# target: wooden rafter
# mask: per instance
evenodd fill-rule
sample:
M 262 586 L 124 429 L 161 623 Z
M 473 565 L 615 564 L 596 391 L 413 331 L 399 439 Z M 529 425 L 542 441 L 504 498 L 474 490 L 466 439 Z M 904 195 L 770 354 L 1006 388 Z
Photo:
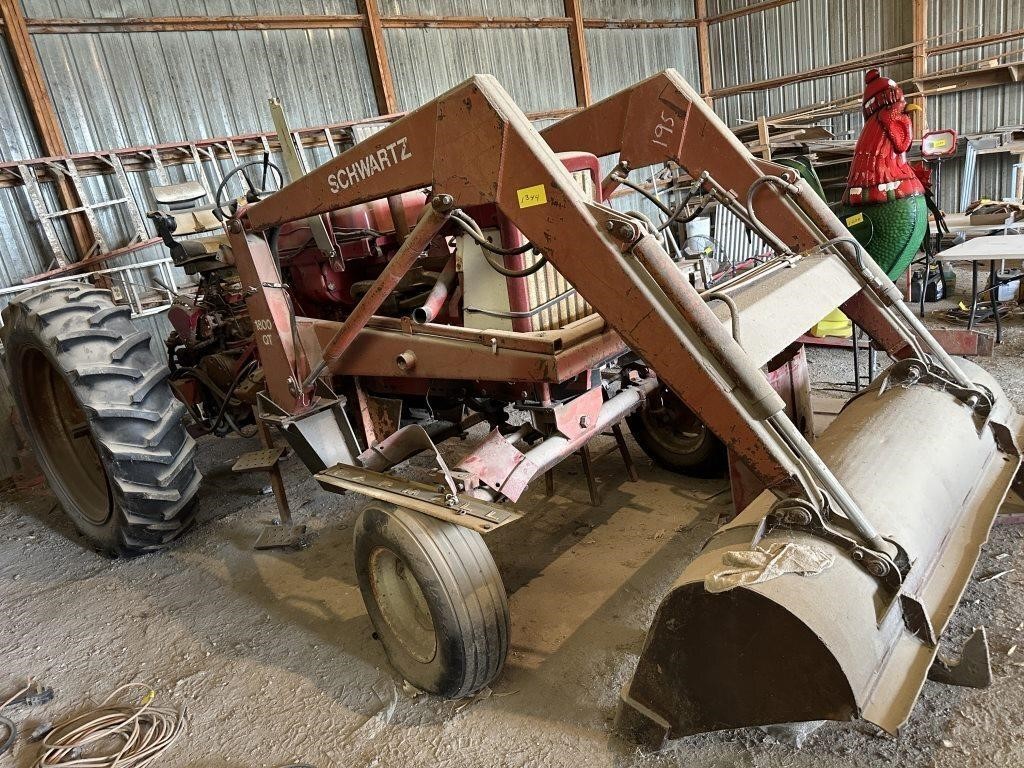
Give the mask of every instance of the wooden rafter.
M 364 20 L 363 35 L 379 112 L 384 115 L 398 111 L 396 95 L 377 0 L 360 0 L 359 6 Z
M 712 24 L 720 23 L 745 16 L 766 11 L 795 2 L 797 0 L 766 0 L 762 2 L 737 8 L 733 10 L 715 15 L 707 18 L 707 23 Z
M 591 80 L 588 50 L 585 35 L 583 14 L 581 0 L 564 0 L 564 7 L 566 15 L 571 21 L 571 25 L 568 29 L 570 56 L 572 65 L 573 79 L 577 106 L 584 107 L 589 106 L 592 102 Z
M 696 30 L 698 66 L 700 92 L 709 106 L 713 106 L 713 99 L 711 93 L 713 86 L 710 62 L 710 50 L 709 27 L 707 12 L 707 0 L 694 0 L 695 15 L 697 22 Z
M 26 23 L 31 34 L 81 34 L 135 32 L 241 31 L 250 30 L 299 29 L 365 29 L 368 24 L 364 15 L 359 14 L 319 15 L 192 16 L 148 17 L 48 18 L 27 18 Z M 382 15 L 378 14 L 381 28 L 495 29 L 530 28 L 571 29 L 577 23 L 572 15 L 549 17 L 508 16 L 460 16 Z M 631 18 L 623 19 L 581 18 L 584 29 L 662 29 L 696 27 L 698 19 L 653 19 Z
M 927 74 L 928 6 L 927 0 L 913 0 L 912 10 L 913 14 L 912 27 L 912 73 L 915 81 L 923 78 Z M 911 116 L 914 134 L 914 138 L 921 138 L 927 128 L 926 107 L 927 100 L 922 96 L 909 96 L 909 103 L 916 104 L 921 110 L 912 112 Z

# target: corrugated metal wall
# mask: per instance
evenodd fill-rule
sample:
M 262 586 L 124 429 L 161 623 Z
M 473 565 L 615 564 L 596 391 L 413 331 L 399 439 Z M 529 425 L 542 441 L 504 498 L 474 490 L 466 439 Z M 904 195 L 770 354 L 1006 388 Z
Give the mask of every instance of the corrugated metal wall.
M 312 125 L 371 116 L 377 112 L 360 30 L 289 30 L 112 34 L 34 35 L 33 41 L 71 153 L 269 130 L 273 127 L 266 105 L 269 96 L 282 96 L 292 125 Z M 39 18 L 142 17 L 152 16 L 355 13 L 355 0 L 302 0 L 295 2 L 132 0 L 24 0 L 26 16 Z M 3 286 L 46 269 L 50 259 L 40 242 L 23 191 L 0 193 L 2 222 Z M 39 156 L 13 72 L 6 71 L 0 97 L 13 106 L 0 117 L 4 140 L 0 152 L 5 160 Z M 127 243 L 133 230 L 123 208 L 111 208 L 97 213 L 104 237 L 112 247 Z M 89 200 L 100 200 L 116 196 L 110 177 L 95 177 L 84 181 Z M 134 195 L 144 209 L 151 204 L 147 188 L 156 179 L 131 174 Z M 163 256 L 161 248 L 151 248 L 121 260 L 139 262 Z M 194 175 L 192 171 L 169 167 L 172 182 Z M 206 167 L 212 179 L 229 169 Z M 152 329 L 162 333 L 165 327 L 155 318 Z
M 265 99 L 276 94 L 284 99 L 291 125 L 302 126 L 371 116 L 377 112 L 361 31 L 350 29 L 64 34 L 32 36 L 70 151 L 78 152 L 272 129 Z M 385 33 L 400 109 L 412 109 L 477 72 L 494 73 L 524 110 L 536 112 L 575 105 L 567 35 L 562 29 L 388 29 Z M 697 81 L 695 34 L 692 29 L 646 30 L 588 29 L 594 95 L 599 99 L 669 65 Z M 353 0 L 24 0 L 26 16 L 37 18 L 104 18 L 196 15 L 349 14 L 358 12 Z M 49 262 L 22 192 L 0 193 L 0 225 L 3 229 L 0 286 L 45 269 Z M 561 17 L 565 10 L 561 0 L 383 0 L 382 14 Z M 14 75 L 5 54 L 0 63 L 5 68 L 0 99 L 0 156 L 7 160 L 39 155 Z M 587 16 L 615 18 L 690 18 L 693 3 L 668 0 L 587 0 L 584 10 Z M 99 214 L 106 240 L 114 246 L 127 242 L 131 231 L 125 212 L 114 208 Z M 100 199 L 111 194 L 110 179 L 87 179 L 89 197 Z M 139 175 L 134 192 L 145 208 L 151 180 Z M 171 168 L 173 180 L 182 180 L 193 172 Z M 135 261 L 155 258 L 159 249 L 136 254 Z M 212 178 L 228 168 L 207 168 Z
M 797 0 L 797 2 L 712 25 L 710 35 L 714 88 L 721 88 L 780 77 L 833 64 L 904 44 L 912 37 L 911 3 L 888 0 Z M 715 99 L 715 109 L 732 126 L 762 115 L 774 115 L 860 93 L 863 86 L 862 73 L 850 73 Z M 859 115 L 855 113 L 830 120 L 826 123 L 838 136 L 851 135 L 861 126 Z M 910 64 L 900 64 L 886 69 L 887 76 L 898 80 L 911 76 Z M 719 10 L 732 10 L 735 3 Z
M 1000 87 L 928 97 L 928 122 L 930 128 L 953 128 L 962 134 L 989 131 L 1000 127 L 1024 123 L 1024 82 Z M 1024 28 L 1024 4 L 1018 0 L 931 0 L 929 7 L 929 29 L 943 37 L 936 44 L 958 41 Z M 1011 191 L 1010 155 L 994 154 L 980 156 L 971 195 L 972 200 L 980 196 L 996 198 L 1009 195 Z M 986 46 L 977 51 L 965 51 L 929 58 L 929 72 L 938 72 L 960 64 L 993 58 L 1005 53 L 1015 52 L 1000 59 L 1000 63 L 1024 60 L 1020 40 Z M 944 165 L 942 180 L 942 200 L 947 209 L 954 208 L 959 197 L 962 163 L 952 162 Z
M 794 3 L 710 26 L 714 88 L 719 88 L 789 75 L 905 45 L 912 37 L 912 3 L 889 0 L 798 0 Z M 927 98 L 928 123 L 931 128 L 953 127 L 961 133 L 976 133 L 1024 123 L 1024 83 Z M 856 72 L 715 99 L 715 109 L 731 125 L 845 97 L 859 97 L 863 87 L 862 73 Z M 929 0 L 930 46 L 1024 28 L 1024 4 L 1018 0 Z M 1000 197 L 1009 194 L 1011 160 L 1007 154 L 981 157 L 972 196 Z M 1021 47 L 1019 40 L 974 50 L 929 58 L 929 72 L 935 72 L 963 62 L 986 59 Z M 962 160 L 952 160 L 943 166 L 941 203 L 948 211 L 957 208 Z M 863 122 L 856 111 L 825 122 L 838 136 L 855 138 Z M 744 0 L 708 0 L 708 14 L 723 13 L 750 4 Z M 900 82 L 912 76 L 910 61 L 884 67 L 884 74 Z M 1022 60 L 1019 52 L 1008 60 Z
M 20 276 L 38 271 L 37 251 L 40 245 L 35 228 L 27 223 L 31 216 L 24 196 L 0 191 L 0 287 L 13 284 Z M 0 156 L 4 161 L 38 156 L 40 151 L 4 38 L 0 37 Z
M 457 85 L 476 72 L 494 75 L 523 110 L 528 112 L 567 108 L 575 105 L 575 99 L 567 35 L 563 29 L 388 29 L 386 33 L 387 48 L 394 78 L 399 108 L 403 110 L 414 108 Z

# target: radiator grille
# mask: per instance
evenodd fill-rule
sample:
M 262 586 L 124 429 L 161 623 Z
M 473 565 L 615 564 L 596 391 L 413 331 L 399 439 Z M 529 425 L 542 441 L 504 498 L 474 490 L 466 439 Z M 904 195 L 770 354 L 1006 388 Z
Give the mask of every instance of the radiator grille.
M 594 310 L 574 289 L 550 262 L 544 268 L 526 278 L 528 303 L 528 307 L 532 311 L 561 295 L 573 291 L 547 308 L 531 316 L 532 331 L 560 329 L 569 324 L 592 314 Z M 583 192 L 589 199 L 594 199 L 594 183 L 591 175 L 587 170 L 571 174 Z M 537 253 L 532 252 L 523 256 L 527 266 L 535 264 L 540 257 Z

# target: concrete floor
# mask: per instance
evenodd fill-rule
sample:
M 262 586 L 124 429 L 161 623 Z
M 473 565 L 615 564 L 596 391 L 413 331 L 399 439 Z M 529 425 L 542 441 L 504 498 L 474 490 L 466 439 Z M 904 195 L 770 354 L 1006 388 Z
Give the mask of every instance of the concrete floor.
M 360 499 L 322 493 L 293 459 L 286 463 L 286 478 L 296 517 L 313 531 L 310 547 L 298 552 L 258 552 L 250 548 L 262 525 L 274 517 L 273 497 L 261 494 L 263 479 L 229 472 L 236 454 L 254 447 L 246 440 L 205 440 L 199 454 L 206 481 L 200 524 L 171 551 L 130 561 L 110 562 L 82 548 L 47 489 L 11 492 L 0 498 L 0 652 L 5 687 L 30 674 L 57 691 L 49 705 L 13 712 L 25 732 L 41 721 L 61 719 L 85 699 L 101 697 L 126 681 L 147 681 L 158 690 L 158 703 L 188 707 L 189 731 L 159 762 L 158 766 L 270 767 L 297 760 L 318 766 L 795 766 L 1019 766 L 1024 764 L 1024 602 L 1019 599 L 1024 567 L 984 584 L 977 578 L 1024 562 L 1024 528 L 997 526 L 947 637 L 963 640 L 977 624 L 989 627 L 996 683 L 986 691 L 956 689 L 929 683 L 900 738 L 883 737 L 865 723 L 826 724 L 799 751 L 756 729 L 684 739 L 658 755 L 642 755 L 609 732 L 619 690 L 632 673 L 645 631 L 663 594 L 730 505 L 725 482 L 682 480 L 651 467 L 634 445 L 642 479 L 629 483 L 614 453 L 597 462 L 605 496 L 600 507 L 590 507 L 578 466 L 571 460 L 558 469 L 555 499 L 531 493 L 522 504 L 527 517 L 489 538 L 510 596 L 513 648 L 506 668 L 491 690 L 471 701 L 454 702 L 404 693 L 389 668 L 363 608 L 351 563 L 351 532 Z M 983 363 L 995 372 L 1024 411 L 1023 333 L 1019 317 L 996 357 Z M 811 371 L 819 386 L 852 378 L 846 353 L 815 351 Z M 22 738 L 6 764 L 28 768 L 37 751 Z

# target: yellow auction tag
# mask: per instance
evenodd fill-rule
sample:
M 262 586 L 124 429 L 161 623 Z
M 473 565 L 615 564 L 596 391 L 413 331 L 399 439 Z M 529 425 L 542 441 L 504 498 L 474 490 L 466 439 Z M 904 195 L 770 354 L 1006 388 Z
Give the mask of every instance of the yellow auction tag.
M 937 139 L 932 142 L 933 147 L 937 148 L 941 148 L 947 146 L 948 140 L 944 138 L 942 139 Z
M 546 190 L 544 184 L 539 184 L 534 186 L 523 188 L 517 190 L 518 203 L 520 208 L 526 208 L 545 204 L 547 203 Z
M 857 225 L 863 223 L 864 219 L 864 215 L 862 213 L 858 213 L 845 219 L 845 223 L 848 227 Z

